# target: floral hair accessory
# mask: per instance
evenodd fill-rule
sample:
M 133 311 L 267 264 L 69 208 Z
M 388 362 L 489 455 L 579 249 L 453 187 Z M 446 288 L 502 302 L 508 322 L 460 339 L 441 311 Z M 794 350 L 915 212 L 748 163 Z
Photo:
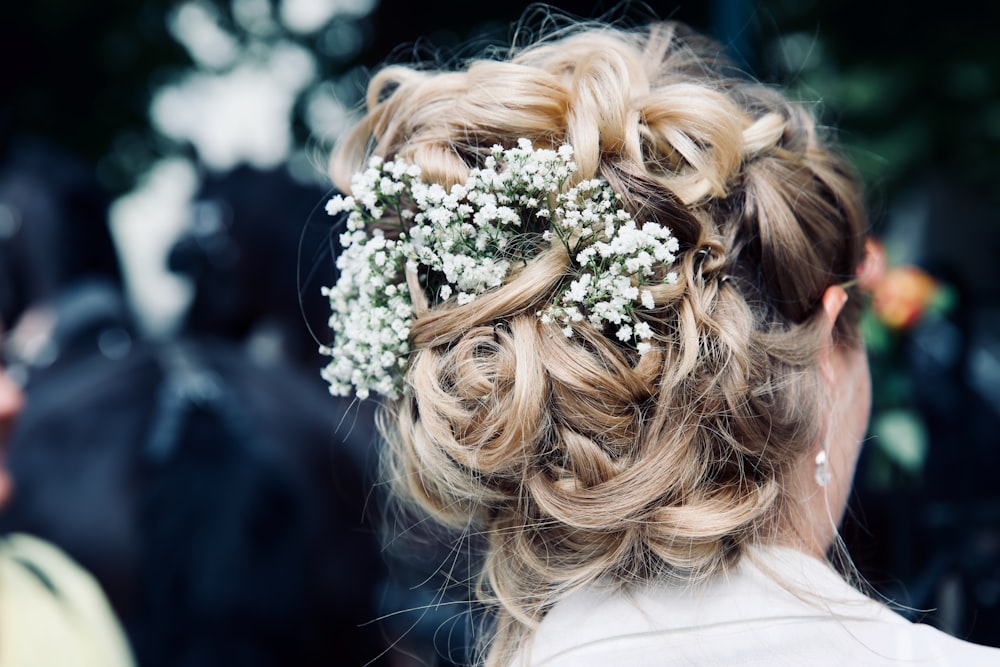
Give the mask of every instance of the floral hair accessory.
M 330 216 L 346 213 L 346 230 L 340 237 L 342 251 L 337 260 L 339 277 L 335 286 L 322 290 L 331 302 L 334 343 L 320 351 L 333 358 L 322 372 L 333 394 L 367 398 L 371 390 L 391 398 L 398 395 L 409 352 L 409 332 L 415 313 L 406 274 L 416 277 L 433 305 L 451 300 L 459 307 L 504 284 L 514 268 L 556 243 L 564 245 L 572 261 L 564 284 L 559 288 L 551 305 L 537 313 L 543 323 L 557 323 L 568 338 L 584 320 L 644 353 L 650 349 L 653 330 L 638 312 L 655 308 L 651 284 L 677 282 L 677 273 L 666 270 L 675 259 L 679 244 L 669 229 L 654 222 L 637 223 L 621 204 L 620 198 L 603 179 L 586 180 L 565 188 L 576 168 L 571 145 L 554 150 L 533 148 L 529 140 L 521 138 L 515 148 L 494 147 L 481 168 L 472 169 L 466 182 L 448 188 L 421 180 L 421 168 L 400 158 L 388 162 L 373 156 L 366 170 L 353 175 L 350 196 L 336 195 L 325 207 Z

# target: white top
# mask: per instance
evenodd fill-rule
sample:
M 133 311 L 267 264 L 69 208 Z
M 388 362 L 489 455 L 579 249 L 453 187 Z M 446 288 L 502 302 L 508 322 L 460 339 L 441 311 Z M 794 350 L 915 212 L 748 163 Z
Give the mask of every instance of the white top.
M 880 666 L 921 665 L 943 667 L 1000 666 L 1000 650 L 966 643 L 926 625 L 912 623 L 851 587 L 825 563 L 789 548 L 770 548 L 755 551 L 732 571 L 696 588 L 660 584 L 622 592 L 599 586 L 585 588 L 557 604 L 543 620 L 533 642 L 511 666 L 552 667 L 754 666 Z

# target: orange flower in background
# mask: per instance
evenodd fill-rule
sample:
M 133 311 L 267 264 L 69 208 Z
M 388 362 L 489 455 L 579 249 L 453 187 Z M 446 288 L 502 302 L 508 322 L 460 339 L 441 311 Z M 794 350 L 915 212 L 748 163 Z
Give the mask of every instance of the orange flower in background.
M 915 325 L 921 318 L 937 296 L 940 286 L 936 280 L 920 268 L 911 265 L 889 268 L 873 288 L 872 307 L 877 317 L 887 326 L 894 329 L 902 329 Z
M 872 467 L 873 475 L 869 481 L 874 488 L 891 488 L 894 470 L 910 476 L 919 476 L 926 462 L 930 440 L 928 428 L 914 401 L 911 389 L 914 379 L 906 349 L 910 329 L 926 318 L 945 315 L 956 306 L 958 296 L 953 287 L 912 264 L 890 266 L 886 247 L 876 238 L 868 238 L 864 258 L 856 271 L 855 284 L 870 297 L 860 326 L 872 363 L 874 403 L 869 433 L 874 436 L 879 454 Z

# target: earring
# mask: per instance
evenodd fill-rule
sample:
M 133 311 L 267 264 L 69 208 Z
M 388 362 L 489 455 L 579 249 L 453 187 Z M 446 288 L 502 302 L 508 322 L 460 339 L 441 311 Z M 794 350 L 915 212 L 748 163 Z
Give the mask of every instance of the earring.
M 826 487 L 832 479 L 832 476 L 829 469 L 827 452 L 825 448 L 820 450 L 815 459 L 815 468 L 814 477 L 818 486 L 822 487 Z

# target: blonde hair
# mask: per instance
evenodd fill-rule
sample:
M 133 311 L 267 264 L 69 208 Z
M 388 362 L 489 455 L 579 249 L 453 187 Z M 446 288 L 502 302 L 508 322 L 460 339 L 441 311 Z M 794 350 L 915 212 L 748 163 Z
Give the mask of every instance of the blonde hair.
M 570 339 L 535 314 L 552 300 L 572 260 L 556 245 L 531 261 L 505 285 L 467 305 L 431 304 L 419 293 L 403 396 L 386 407 L 387 472 L 396 492 L 446 524 L 485 533 L 489 543 L 483 568 L 482 594 L 495 603 L 497 623 L 486 664 L 504 665 L 555 601 L 595 579 L 625 582 L 677 577 L 693 581 L 734 564 L 749 545 L 772 540 L 789 507 L 787 475 L 821 436 L 823 394 L 816 372 L 822 325 L 820 301 L 825 288 L 851 277 L 862 256 L 865 219 L 859 192 L 846 164 L 825 145 L 811 112 L 768 87 L 735 75 L 719 59 L 719 48 L 676 24 L 657 24 L 639 33 L 589 25 L 516 52 L 508 60 L 474 60 L 459 71 L 441 72 L 392 65 L 375 74 L 368 88 L 366 117 L 342 141 L 331 162 L 331 177 L 343 191 L 369 154 L 404 157 L 422 167 L 424 179 L 448 185 L 465 181 L 469 168 L 480 165 L 493 144 L 512 145 L 523 136 L 538 146 L 573 145 L 580 179 L 605 178 L 635 218 L 668 225 L 680 242 L 679 283 L 654 288 L 656 345 L 642 357 L 600 330 L 582 324 Z M 838 339 L 855 342 L 859 311 L 851 300 L 835 326 Z

